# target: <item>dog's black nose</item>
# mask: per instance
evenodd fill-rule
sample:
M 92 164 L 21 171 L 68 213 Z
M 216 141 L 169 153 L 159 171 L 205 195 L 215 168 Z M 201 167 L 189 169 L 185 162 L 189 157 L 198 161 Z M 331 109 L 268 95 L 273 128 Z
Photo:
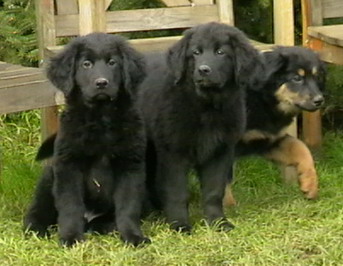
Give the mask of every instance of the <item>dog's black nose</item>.
M 204 76 L 207 75 L 209 75 L 210 74 L 212 70 L 211 69 L 208 65 L 200 65 L 198 69 L 199 73 Z
M 95 84 L 98 89 L 101 89 L 106 88 L 109 82 L 107 79 L 103 78 L 99 78 L 95 80 Z
M 313 103 L 316 107 L 320 107 L 324 102 L 324 97 L 322 95 L 318 95 L 313 98 Z

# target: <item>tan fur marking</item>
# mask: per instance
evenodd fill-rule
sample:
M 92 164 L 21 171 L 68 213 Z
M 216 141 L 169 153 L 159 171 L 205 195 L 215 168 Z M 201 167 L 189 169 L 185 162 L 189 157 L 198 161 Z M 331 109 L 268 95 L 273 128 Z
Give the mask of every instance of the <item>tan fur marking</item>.
M 298 69 L 298 73 L 299 75 L 304 77 L 305 75 L 305 70 L 303 69 Z
M 318 70 L 317 67 L 313 67 L 312 69 L 312 73 L 313 75 L 317 75 L 318 74 Z
M 235 206 L 237 204 L 235 199 L 234 198 L 231 187 L 231 184 L 228 184 L 225 189 L 225 194 L 223 200 L 223 205 L 224 207 Z
M 317 197 L 318 193 L 318 181 L 317 174 L 315 168 L 313 159 L 311 153 L 305 144 L 301 141 L 296 138 L 289 136 L 282 141 L 279 146 L 266 155 L 267 158 L 277 162 L 285 166 L 294 166 L 296 169 L 298 175 L 298 179 L 301 191 L 304 192 L 306 198 L 313 199 Z
M 286 113 L 292 113 L 296 114 L 299 112 L 299 108 L 294 105 L 295 102 L 299 101 L 300 97 L 299 93 L 293 92 L 288 88 L 286 84 L 284 84 L 276 91 L 275 95 L 279 102 L 278 109 Z

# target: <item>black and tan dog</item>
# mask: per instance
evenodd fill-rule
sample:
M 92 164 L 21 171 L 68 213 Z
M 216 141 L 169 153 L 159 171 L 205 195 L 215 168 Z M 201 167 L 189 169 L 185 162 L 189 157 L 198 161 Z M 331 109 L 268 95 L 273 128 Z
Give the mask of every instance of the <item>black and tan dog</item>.
M 287 134 L 287 127 L 290 126 L 295 117 L 304 110 L 307 111 L 314 111 L 321 107 L 324 101 L 322 91 L 324 87 L 325 77 L 325 71 L 323 63 L 315 53 L 308 49 L 300 47 L 278 47 L 272 51 L 264 53 L 266 68 L 267 82 L 261 87 L 253 87 L 247 90 L 247 129 L 244 135 L 237 145 L 235 155 L 238 157 L 249 155 L 261 155 L 283 166 L 295 166 L 297 173 L 301 191 L 304 193 L 306 198 L 313 199 L 317 197 L 318 191 L 318 180 L 312 156 L 309 150 L 304 143 L 300 140 Z M 235 203 L 230 190 L 230 185 L 228 185 L 224 201 L 224 205 L 231 205 Z M 229 176 L 230 183 L 233 176 Z

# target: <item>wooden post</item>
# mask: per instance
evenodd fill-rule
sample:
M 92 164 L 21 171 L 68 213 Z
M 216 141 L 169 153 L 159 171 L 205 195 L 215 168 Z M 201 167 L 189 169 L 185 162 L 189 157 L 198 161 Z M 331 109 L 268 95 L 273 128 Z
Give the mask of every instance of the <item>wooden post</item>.
M 217 3 L 218 7 L 218 11 L 219 17 L 220 22 L 225 23 L 232 26 L 234 25 L 234 19 L 233 8 L 233 4 L 232 0 L 218 0 Z
M 44 67 L 46 62 L 47 58 L 44 52 L 46 46 L 56 46 L 56 41 L 54 13 L 54 0 L 35 0 L 36 13 L 37 23 L 37 36 L 39 48 L 39 58 L 41 61 L 39 66 Z M 58 126 L 57 107 L 50 107 L 42 109 L 41 125 L 42 139 L 44 139 L 57 131 Z
M 88 34 L 92 32 L 106 32 L 106 11 L 105 13 L 106 5 L 105 0 L 79 0 L 79 21 L 80 35 L 84 35 Z
M 274 43 L 278 45 L 285 45 L 294 46 L 294 13 L 293 0 L 274 0 L 273 3 L 274 25 Z M 286 183 L 292 183 L 296 182 L 297 178 L 297 174 L 294 167 L 282 167 L 280 169 Z M 296 118 L 286 131 L 292 136 L 297 137 L 297 131 Z
M 321 2 L 317 0 L 312 2 L 312 4 L 310 0 L 301 0 L 302 10 L 302 26 L 303 36 L 302 38 L 303 42 L 303 46 L 307 47 L 311 49 L 319 51 L 322 47 L 323 43 L 320 41 L 311 40 L 308 34 L 307 28 L 315 22 L 315 25 L 319 25 L 322 23 L 317 19 L 313 20 L 313 17 L 322 18 L 322 14 L 317 11 L 321 9 Z M 313 149 L 317 149 L 321 147 L 322 143 L 322 124 L 320 110 L 311 113 L 309 112 L 303 112 L 303 140 L 309 147 Z M 315 9 L 317 16 L 314 16 L 314 14 L 310 14 L 311 4 L 317 5 Z

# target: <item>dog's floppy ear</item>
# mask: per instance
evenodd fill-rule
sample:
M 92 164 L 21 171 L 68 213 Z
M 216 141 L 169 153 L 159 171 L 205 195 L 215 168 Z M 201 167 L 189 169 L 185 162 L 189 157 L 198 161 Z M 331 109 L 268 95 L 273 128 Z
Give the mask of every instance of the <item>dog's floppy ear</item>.
M 235 78 L 236 84 L 243 88 L 252 88 L 259 85 L 264 79 L 261 75 L 264 71 L 264 67 L 263 60 L 261 55 L 249 42 L 246 36 L 239 29 L 234 29 L 234 31 L 229 33 L 229 41 L 232 48 L 234 52 L 235 68 Z
M 277 48 L 271 51 L 267 51 L 263 53 L 265 69 L 265 75 L 267 79 L 270 79 L 273 75 L 282 70 L 284 66 L 288 65 L 288 57 L 282 53 L 281 49 Z
M 53 84 L 55 86 L 63 92 L 66 96 L 70 94 L 74 86 L 75 64 L 76 59 L 80 45 L 79 38 L 77 38 L 67 45 L 64 50 L 51 59 L 49 64 L 47 68 L 47 77 Z
M 168 67 L 174 76 L 175 78 L 175 84 L 179 83 L 181 81 L 185 74 L 187 67 L 188 62 L 187 57 L 187 51 L 189 46 L 189 42 L 194 32 L 194 30 L 193 29 L 189 29 L 184 32 L 184 34 L 183 38 L 173 45 L 169 50 L 167 54 L 167 61 Z
M 138 52 L 126 43 L 125 40 L 119 48 L 122 55 L 123 61 L 123 70 L 124 86 L 126 90 L 130 95 L 135 94 L 135 91 L 139 84 L 142 82 L 146 75 L 146 68 L 145 61 L 143 55 Z

